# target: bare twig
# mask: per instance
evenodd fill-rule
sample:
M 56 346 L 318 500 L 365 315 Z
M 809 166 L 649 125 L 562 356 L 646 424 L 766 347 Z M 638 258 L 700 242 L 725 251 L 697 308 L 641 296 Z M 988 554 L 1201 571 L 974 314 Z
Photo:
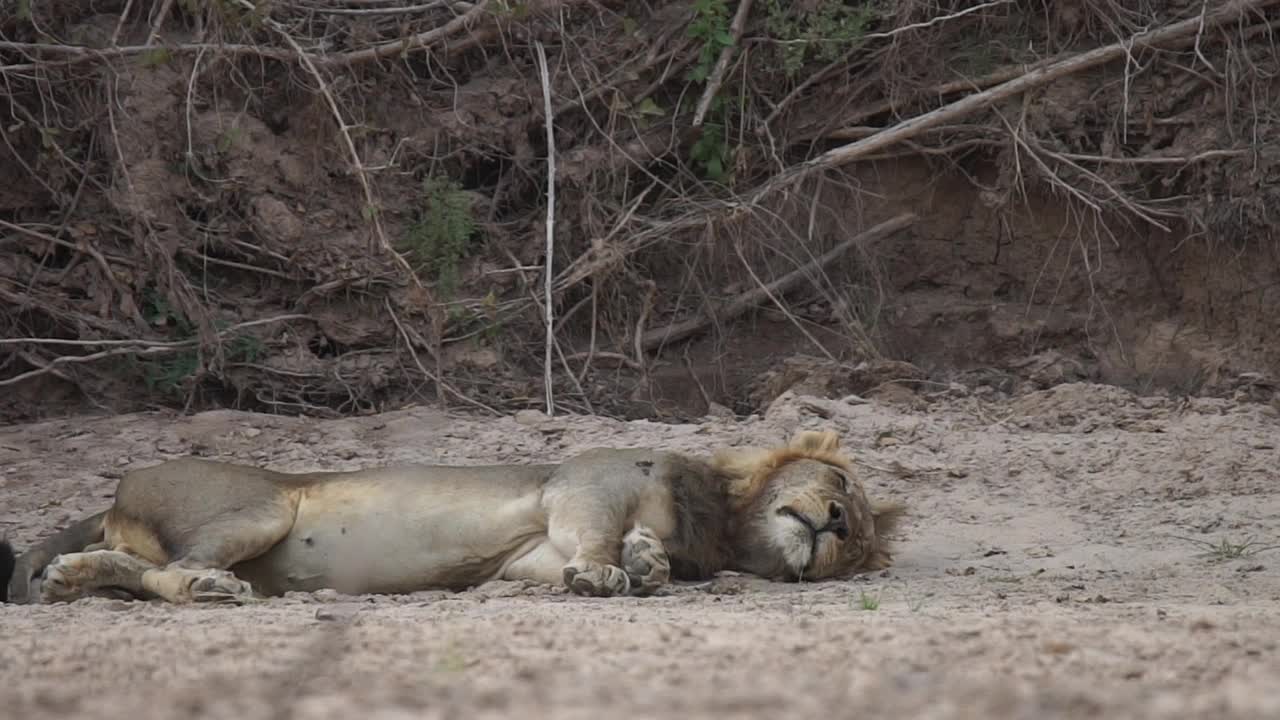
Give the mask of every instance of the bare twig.
M 298 59 L 317 82 L 319 91 L 325 99 L 337 124 L 355 174 L 361 186 L 366 201 L 365 214 L 374 232 L 375 237 L 381 249 L 391 257 L 404 271 L 413 285 L 422 288 L 421 282 L 407 260 L 391 246 L 382 226 L 379 207 L 365 167 L 350 132 L 350 127 L 347 123 L 328 84 L 310 55 L 304 52 L 292 35 L 278 22 L 267 19 L 267 23 L 294 51 Z M 251 10 L 255 7 L 247 0 L 239 0 L 240 4 Z
M 439 27 L 401 39 L 380 44 L 366 49 L 329 56 L 318 61 L 317 64 L 331 66 L 341 64 L 355 64 L 390 57 L 416 49 L 426 49 L 461 30 L 467 30 L 485 16 L 490 0 L 478 0 L 470 9 Z
M 160 35 L 160 30 L 167 18 L 171 10 L 173 4 L 173 0 L 163 0 L 163 1 L 154 18 L 150 32 L 145 43 L 146 46 L 154 46 Z
M 1011 3 L 1014 0 L 991 0 L 993 1 L 969 7 L 957 12 L 934 17 L 921 22 L 895 28 L 891 31 L 872 33 L 861 36 L 860 41 L 835 60 L 803 81 L 778 103 L 757 129 L 757 134 L 763 134 L 768 126 L 780 115 L 785 108 L 811 86 L 823 80 L 836 70 L 847 67 L 854 54 L 863 49 L 865 41 L 875 39 L 889 39 L 906 32 L 925 28 L 994 7 Z
M 449 384 L 443 381 L 440 376 L 426 369 L 425 365 L 421 362 L 411 339 L 392 306 L 388 298 L 384 298 L 384 305 L 400 335 L 404 341 L 412 359 L 419 371 L 439 388 L 451 394 L 466 403 L 497 416 L 502 416 L 498 411 L 459 392 Z
M 551 101 L 549 72 L 544 47 L 540 41 L 535 41 L 544 105 L 547 146 L 547 204 L 545 266 L 544 270 L 545 286 L 545 342 L 544 375 L 546 414 L 551 417 L 554 413 L 553 381 L 552 374 L 552 358 L 554 346 L 554 332 L 553 281 L 555 190 L 556 184 L 554 119 Z
M 693 128 L 701 126 L 714 98 L 723 82 L 729 63 L 734 51 L 739 45 L 752 4 L 752 0 L 740 0 L 738 8 L 730 27 L 730 31 L 733 41 L 723 48 L 710 76 L 708 77 L 706 86 L 696 108 L 692 124 Z
M 714 317 L 700 316 L 645 333 L 639 344 L 643 349 L 648 350 L 692 336 L 717 321 L 729 320 L 742 314 L 758 303 L 776 294 L 784 294 L 796 286 L 812 271 L 825 266 L 836 260 L 856 244 L 872 241 L 884 237 L 913 225 L 918 217 L 913 213 L 904 213 L 843 241 L 827 252 L 801 267 L 767 284 L 740 294 L 728 302 Z
M 0 338 L 0 345 L 21 344 L 54 344 L 72 346 L 119 346 L 112 349 L 86 355 L 59 356 L 38 368 L 0 381 L 0 387 L 13 385 L 38 376 L 53 372 L 62 365 L 87 363 L 110 357 L 126 355 L 149 356 L 169 354 L 199 344 L 198 339 L 169 342 L 153 342 L 141 340 L 114 341 L 110 340 L 94 341 L 65 340 L 53 338 Z M 289 314 L 236 324 L 215 334 L 219 339 L 235 332 L 251 327 L 289 320 L 312 319 L 310 315 Z

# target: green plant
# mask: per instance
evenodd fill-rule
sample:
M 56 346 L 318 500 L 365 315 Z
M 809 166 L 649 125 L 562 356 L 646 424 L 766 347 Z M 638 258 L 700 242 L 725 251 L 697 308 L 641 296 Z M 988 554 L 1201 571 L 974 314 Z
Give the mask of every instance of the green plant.
M 141 370 L 144 383 L 149 390 L 165 393 L 176 393 L 181 390 L 183 381 L 198 371 L 200 360 L 197 349 L 194 345 L 173 353 L 142 358 L 131 356 L 134 366 Z M 179 341 L 192 340 L 195 336 L 195 327 L 182 312 L 172 306 L 162 294 L 153 287 L 147 287 L 142 294 L 142 311 L 145 319 L 156 328 L 171 328 L 175 339 Z M 254 362 L 262 355 L 264 348 L 261 339 L 247 334 L 234 334 L 225 341 L 225 359 L 229 362 Z M 219 330 L 225 329 L 225 324 L 220 324 Z
M 698 58 L 686 75 L 687 80 L 698 83 L 706 83 L 723 50 L 734 45 L 734 38 L 729 27 L 729 15 L 725 0 L 694 0 L 695 15 L 687 30 L 687 36 L 701 41 Z M 721 97 L 717 95 L 712 100 L 702 133 L 690 149 L 690 160 L 701 169 L 705 177 L 714 182 L 723 182 L 732 158 L 732 151 L 728 144 L 726 131 L 729 119 L 727 109 Z
M 734 44 L 734 39 L 729 30 L 729 16 L 725 0 L 694 0 L 695 17 L 687 29 L 687 36 L 702 41 L 697 61 L 687 73 L 687 78 L 694 82 L 705 82 L 710 75 L 723 49 Z
M 455 293 L 459 277 L 460 262 L 466 255 L 475 227 L 468 196 L 454 180 L 432 176 L 424 180 L 422 207 L 418 218 L 410 227 L 402 247 L 416 265 L 434 278 L 443 297 L 450 297 Z
M 860 595 L 859 601 L 861 609 L 868 611 L 877 611 L 880 605 L 880 600 L 879 596 L 872 596 L 863 591 Z
M 768 0 L 767 5 L 766 29 L 778 44 L 779 59 L 786 75 L 791 78 L 811 59 L 827 62 L 834 61 L 863 38 L 867 27 L 877 14 L 873 0 L 863 0 L 849 4 L 842 2 L 819 2 L 811 9 L 799 8 L 789 0 Z
M 715 182 L 723 181 L 732 158 L 732 150 L 726 141 L 723 124 L 719 122 L 708 122 L 703 125 L 702 133 L 692 146 L 690 150 L 690 159 L 701 167 L 706 177 Z
M 152 68 L 166 64 L 172 59 L 172 55 L 168 49 L 162 47 L 158 47 L 147 51 L 142 55 L 141 60 L 143 66 Z
M 1203 555 L 1217 562 L 1248 557 L 1264 552 L 1280 548 L 1280 545 L 1260 545 L 1250 538 L 1246 538 L 1243 542 L 1235 542 L 1224 538 L 1217 542 L 1211 542 L 1194 538 L 1181 538 L 1182 539 L 1205 548 Z
M 240 140 L 243 135 L 243 129 L 233 126 L 225 129 L 219 136 L 217 144 L 217 153 L 225 153 L 231 149 Z

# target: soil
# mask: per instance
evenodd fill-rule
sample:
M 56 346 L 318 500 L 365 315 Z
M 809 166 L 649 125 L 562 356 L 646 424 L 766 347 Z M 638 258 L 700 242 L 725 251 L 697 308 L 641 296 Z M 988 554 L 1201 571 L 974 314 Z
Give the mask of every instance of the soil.
M 1031 62 L 1095 48 L 1208 10 L 1202 2 L 1155 0 L 1138 9 L 1074 0 L 1045 11 L 999 4 L 955 12 L 912 0 L 877 5 L 869 41 L 842 64 L 796 38 L 828 36 L 836 4 L 766 2 L 749 17 L 749 48 L 730 66 L 719 96 L 734 108 L 714 114 L 733 153 L 725 186 L 710 183 L 696 155 L 716 143 L 694 131 L 703 15 L 722 3 L 538 1 L 509 18 L 497 13 L 392 62 L 320 63 L 319 80 L 291 61 L 296 48 L 351 54 L 453 23 L 453 8 L 426 4 L 402 15 L 322 10 L 293 3 L 262 5 L 269 21 L 210 5 L 108 1 L 40 3 L 0 19 L 4 39 L 0 59 L 10 86 L 1 103 L 0 176 L 22 179 L 0 188 L 0 336 L 16 343 L 0 346 L 0 422 L 22 422 L 96 410 L 229 408 L 336 417 L 469 397 L 507 414 L 541 402 L 547 149 L 534 39 L 547 46 L 558 158 L 553 300 L 559 354 L 551 373 L 565 411 L 683 421 L 719 406 L 752 413 L 756 379 L 791 355 L 906 361 L 943 385 L 977 374 L 1005 394 L 1065 381 L 1106 382 L 1137 391 L 1229 397 L 1241 373 L 1280 377 L 1276 222 L 1280 159 L 1266 100 L 1280 91 L 1270 2 L 1201 35 L 1060 78 L 770 197 L 758 213 L 713 212 L 731 193 L 742 196 L 786 168 L 1026 72 Z M 723 303 L 797 268 L 869 226 L 907 211 L 919 217 L 909 229 L 857 246 L 796 289 L 738 318 L 712 318 Z M 635 356 L 635 336 L 701 316 L 709 321 L 691 340 Z M 114 56 L 108 46 L 150 46 L 157 32 L 162 49 Z M 802 50 L 803 67 L 784 72 L 784 47 Z M 385 250 L 383 239 L 413 262 L 413 277 Z M 65 44 L 109 50 L 80 53 L 66 65 Z M 133 341 L 153 354 L 119 355 Z
M 482 420 L 418 406 L 366 417 L 318 420 L 220 410 L 179 417 L 167 412 L 66 419 L 0 428 L 0 524 L 20 547 L 107 502 L 122 471 L 188 453 L 291 470 L 356 467 L 410 461 L 466 463 L 553 460 L 589 446 L 656 446 L 698 452 L 723 444 L 776 442 L 800 428 L 837 428 L 859 464 L 871 495 L 902 500 L 912 506 L 892 569 L 840 582 L 777 584 L 733 574 L 677 586 L 653 598 L 584 599 L 544 586 L 495 582 L 465 592 L 369 597 L 301 593 L 240 607 L 183 607 L 92 598 L 64 606 L 0 606 L 0 703 L 5 716 L 27 718 L 315 717 L 668 716 L 802 717 L 900 715 L 927 718 L 1263 718 L 1280 714 L 1280 582 L 1275 545 L 1280 534 L 1279 442 L 1274 402 L 1139 395 L 1113 386 L 1066 382 L 1047 389 L 985 399 L 957 385 L 937 393 L 907 391 L 873 400 L 782 392 L 762 414 L 679 423 L 526 413 Z

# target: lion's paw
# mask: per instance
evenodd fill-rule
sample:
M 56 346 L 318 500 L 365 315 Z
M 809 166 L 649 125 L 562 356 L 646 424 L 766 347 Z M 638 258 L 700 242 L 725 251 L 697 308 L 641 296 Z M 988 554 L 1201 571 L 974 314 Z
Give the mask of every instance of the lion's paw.
M 40 585 L 41 599 L 43 603 L 69 602 L 83 596 L 82 584 L 85 579 L 85 569 L 82 562 L 77 562 L 77 558 L 60 555 L 52 560 L 44 569 Z
M 205 572 L 193 579 L 189 588 L 190 597 L 193 602 L 203 602 L 207 603 L 222 602 L 238 603 L 253 599 L 253 592 L 250 584 L 235 577 L 231 572 L 220 570 L 205 571 Z
M 617 566 L 585 562 L 567 565 L 563 571 L 564 584 L 576 594 L 587 596 L 608 597 L 628 594 L 631 586 L 627 573 Z
M 623 568 L 628 575 L 633 595 L 648 595 L 669 582 L 671 569 L 669 556 L 663 544 L 653 531 L 643 526 L 637 526 L 624 537 L 621 554 Z

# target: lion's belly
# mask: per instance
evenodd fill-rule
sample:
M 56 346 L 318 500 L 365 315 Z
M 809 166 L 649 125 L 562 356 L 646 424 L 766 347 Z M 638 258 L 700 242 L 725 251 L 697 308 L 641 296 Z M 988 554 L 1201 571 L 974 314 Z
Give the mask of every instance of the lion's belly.
M 265 554 L 232 569 L 265 595 L 330 588 L 347 593 L 396 593 L 439 588 L 460 589 L 502 577 L 507 567 L 546 541 L 546 527 L 537 486 L 530 483 L 502 484 L 478 493 L 472 483 L 447 480 L 426 485 L 370 484 L 337 484 L 308 491 L 300 503 L 296 521 L 289 535 Z

